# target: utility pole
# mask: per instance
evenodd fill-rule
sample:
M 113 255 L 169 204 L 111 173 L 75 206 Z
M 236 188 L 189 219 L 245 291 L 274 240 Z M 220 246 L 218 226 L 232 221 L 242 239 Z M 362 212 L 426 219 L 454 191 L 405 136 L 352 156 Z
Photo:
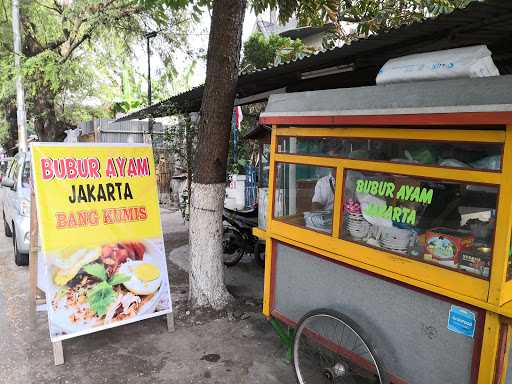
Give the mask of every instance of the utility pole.
M 148 107 L 152 105 L 152 99 L 151 76 L 151 71 L 150 58 L 151 54 L 150 47 L 150 39 L 156 37 L 158 32 L 153 31 L 145 34 L 147 42 L 147 56 L 148 72 L 147 76 L 148 80 L 147 88 L 148 86 L 148 95 L 147 93 L 148 101 Z M 153 147 L 153 120 L 150 116 L 148 123 L 148 129 L 150 136 L 152 145 Z
M 21 34 L 19 20 L 19 0 L 12 0 L 12 25 L 13 31 L 14 53 L 15 59 L 16 81 L 17 111 L 18 137 L 18 145 L 19 151 L 27 151 L 26 122 L 25 101 L 21 69 L 21 59 L 22 55 L 21 44 Z

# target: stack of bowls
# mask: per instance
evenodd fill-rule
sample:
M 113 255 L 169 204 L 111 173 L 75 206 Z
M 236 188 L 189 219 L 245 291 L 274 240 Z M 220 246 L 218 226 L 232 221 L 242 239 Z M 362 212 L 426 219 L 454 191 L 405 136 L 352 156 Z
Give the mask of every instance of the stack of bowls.
M 361 213 L 357 214 L 358 213 L 346 213 L 344 220 L 345 227 L 346 229 L 354 239 L 360 239 L 364 238 L 368 235 L 370 227 L 370 223 L 366 221 Z
M 407 253 L 411 239 L 412 231 L 409 229 L 403 229 L 395 227 L 380 227 L 379 243 L 381 247 L 390 250 L 394 252 L 403 253 Z
M 344 224 L 345 228 L 354 239 L 361 239 L 365 238 L 368 234 L 370 229 L 370 223 L 366 221 L 361 212 L 361 207 L 359 203 L 350 199 L 344 204 Z
M 304 212 L 305 227 L 313 229 L 318 230 L 325 232 L 331 232 L 332 224 L 332 211 L 317 211 L 315 212 Z

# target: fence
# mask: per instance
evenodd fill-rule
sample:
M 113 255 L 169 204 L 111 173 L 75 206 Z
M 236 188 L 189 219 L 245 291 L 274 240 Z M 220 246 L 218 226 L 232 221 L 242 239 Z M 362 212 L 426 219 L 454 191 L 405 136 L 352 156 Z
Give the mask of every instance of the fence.
M 170 199 L 170 187 L 173 165 L 173 159 L 170 155 L 168 147 L 165 145 L 164 136 L 166 127 L 162 124 L 157 122 L 153 122 L 153 131 L 152 140 L 149 131 L 148 121 L 131 121 L 115 122 L 109 119 L 96 119 L 80 123 L 81 134 L 79 138 L 79 142 L 123 143 L 153 143 L 153 147 L 157 181 L 158 185 L 159 199 L 161 203 L 167 203 Z
M 80 141 L 91 142 L 114 143 L 150 143 L 151 139 L 149 133 L 148 121 L 131 121 L 115 122 L 109 119 L 98 119 L 80 123 L 79 127 L 81 131 Z M 165 147 L 163 139 L 165 128 L 161 123 L 153 122 L 153 139 L 154 147 L 158 149 Z

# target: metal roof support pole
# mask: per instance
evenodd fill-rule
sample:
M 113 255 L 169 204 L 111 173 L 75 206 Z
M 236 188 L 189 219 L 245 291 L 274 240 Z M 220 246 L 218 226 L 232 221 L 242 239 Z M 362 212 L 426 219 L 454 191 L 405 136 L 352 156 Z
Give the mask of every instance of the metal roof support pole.
M 158 32 L 153 31 L 145 34 L 147 42 L 147 53 L 148 75 L 148 85 L 147 83 L 148 91 L 148 107 L 152 106 L 152 98 L 151 75 L 151 64 L 150 60 L 151 56 L 150 43 L 150 39 L 156 37 Z M 153 119 L 151 116 L 148 121 L 148 132 L 151 140 L 151 144 L 153 148 Z

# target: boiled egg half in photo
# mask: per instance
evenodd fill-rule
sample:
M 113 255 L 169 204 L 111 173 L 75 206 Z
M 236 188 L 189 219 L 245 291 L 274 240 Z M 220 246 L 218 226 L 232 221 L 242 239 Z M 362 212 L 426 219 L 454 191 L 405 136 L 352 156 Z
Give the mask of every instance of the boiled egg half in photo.
M 120 266 L 119 272 L 130 277 L 129 281 L 122 283 L 128 290 L 137 295 L 149 295 L 155 292 L 161 286 L 161 278 L 160 269 L 153 264 L 142 261 L 129 261 Z

